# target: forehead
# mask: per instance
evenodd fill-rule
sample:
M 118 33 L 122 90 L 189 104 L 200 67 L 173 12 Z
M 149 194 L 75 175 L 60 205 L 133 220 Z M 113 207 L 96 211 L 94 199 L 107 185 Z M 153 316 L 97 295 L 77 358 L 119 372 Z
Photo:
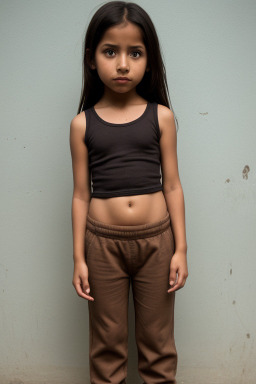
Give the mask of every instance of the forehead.
M 137 26 L 131 23 L 128 23 L 124 25 L 118 25 L 108 28 L 105 32 L 99 44 L 100 45 L 102 45 L 107 42 L 110 43 L 122 46 L 127 44 L 132 45 L 143 45 L 144 47 L 143 41 L 143 37 L 141 29 Z

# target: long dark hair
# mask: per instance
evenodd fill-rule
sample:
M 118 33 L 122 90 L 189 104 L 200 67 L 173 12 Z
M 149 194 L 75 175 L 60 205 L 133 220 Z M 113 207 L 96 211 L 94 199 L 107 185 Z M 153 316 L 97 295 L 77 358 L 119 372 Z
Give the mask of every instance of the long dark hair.
M 166 106 L 173 111 L 176 123 L 176 127 L 178 127 L 178 122 L 172 107 L 167 82 L 165 66 L 162 58 L 161 49 L 156 31 L 153 22 L 145 10 L 137 4 L 132 2 L 118 1 L 110 1 L 101 6 L 94 14 L 88 26 L 84 41 L 83 50 L 83 85 L 77 114 L 84 110 L 93 106 L 99 101 L 103 94 L 104 90 L 104 85 L 99 77 L 96 69 L 91 69 L 89 63 L 93 61 L 97 46 L 107 29 L 111 27 L 122 23 L 128 21 L 140 27 L 147 52 L 149 71 L 146 71 L 143 78 L 136 88 L 137 93 L 149 102 L 156 102 Z

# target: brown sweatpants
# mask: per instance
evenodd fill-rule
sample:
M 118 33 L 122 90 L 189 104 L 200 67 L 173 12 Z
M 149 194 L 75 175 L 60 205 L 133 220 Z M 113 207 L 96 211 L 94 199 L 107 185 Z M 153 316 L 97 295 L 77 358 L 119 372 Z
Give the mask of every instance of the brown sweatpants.
M 135 315 L 135 333 L 138 352 L 138 370 L 144 384 L 176 384 L 177 354 L 174 337 L 174 312 L 175 292 L 167 293 L 169 286 L 170 261 L 174 251 L 174 238 L 171 226 L 169 212 L 166 217 L 160 221 L 148 224 L 125 226 L 111 225 L 94 220 L 88 214 L 85 236 L 85 259 L 88 267 L 89 275 L 90 292 L 95 301 L 88 301 L 89 319 L 89 356 L 91 384 L 125 384 L 127 375 L 128 351 L 128 305 L 130 282 L 132 287 Z

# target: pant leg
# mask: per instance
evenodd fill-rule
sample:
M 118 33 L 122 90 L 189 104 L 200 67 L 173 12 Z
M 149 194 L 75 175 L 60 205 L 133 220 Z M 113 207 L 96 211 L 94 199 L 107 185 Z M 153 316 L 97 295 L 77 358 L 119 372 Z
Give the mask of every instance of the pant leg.
M 133 241 L 134 264 L 136 261 L 136 268 L 132 280 L 132 284 L 135 312 L 135 328 L 136 340 L 138 351 L 138 365 L 139 373 L 145 384 L 176 384 L 175 378 L 177 365 L 177 355 L 174 338 L 174 312 L 175 292 L 167 293 L 169 287 L 169 271 L 171 258 L 174 252 L 174 240 L 171 226 L 168 230 L 156 236 L 148 238 Z
M 90 286 L 90 293 L 94 297 L 94 301 L 88 301 L 89 317 L 89 333 L 90 341 L 89 352 L 90 374 L 91 384 L 125 384 L 127 375 L 128 349 L 128 306 L 130 278 L 121 254 L 127 251 L 120 248 L 119 244 L 113 239 L 99 236 L 94 233 L 94 237 L 86 255 L 86 258 L 89 274 L 88 278 Z

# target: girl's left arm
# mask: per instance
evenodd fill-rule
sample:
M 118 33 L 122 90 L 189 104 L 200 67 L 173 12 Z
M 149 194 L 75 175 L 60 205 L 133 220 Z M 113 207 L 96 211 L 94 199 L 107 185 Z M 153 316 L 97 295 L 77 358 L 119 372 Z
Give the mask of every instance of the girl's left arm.
M 183 191 L 179 177 L 177 153 L 177 138 L 175 121 L 173 112 L 168 108 L 162 105 L 158 105 L 158 118 L 161 135 L 160 142 L 161 162 L 163 193 L 166 201 L 168 212 L 169 212 L 175 241 L 175 252 L 172 257 L 170 265 L 170 277 L 169 282 L 171 286 L 168 292 L 176 291 L 184 286 L 188 276 L 187 257 L 187 247 L 185 223 L 185 207 Z

